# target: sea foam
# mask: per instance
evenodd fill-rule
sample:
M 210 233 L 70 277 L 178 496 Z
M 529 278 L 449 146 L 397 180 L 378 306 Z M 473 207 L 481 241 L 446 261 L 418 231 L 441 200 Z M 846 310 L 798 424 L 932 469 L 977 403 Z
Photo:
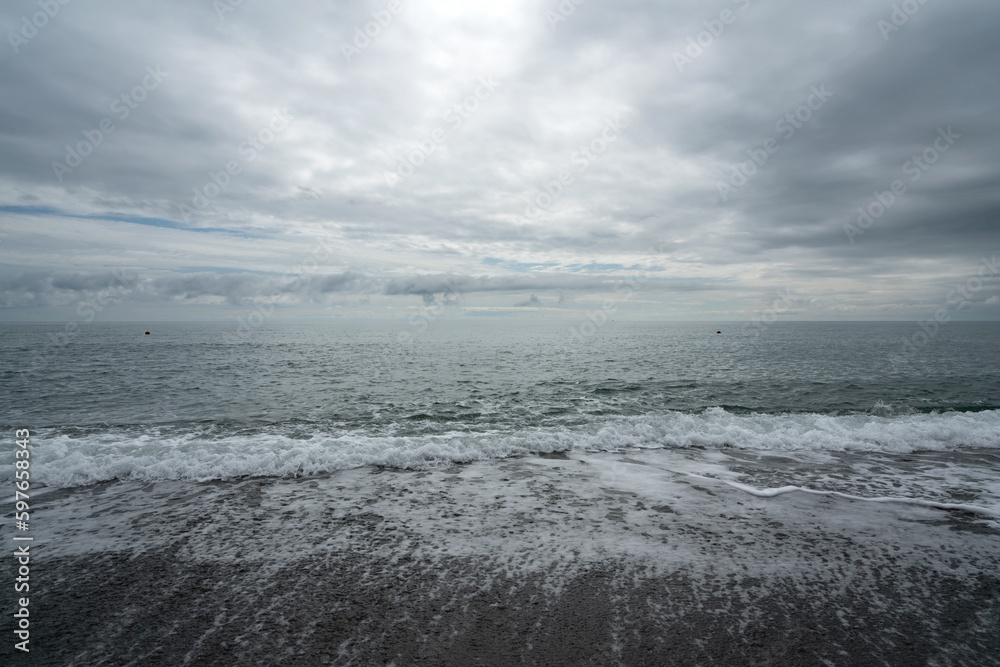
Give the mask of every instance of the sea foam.
M 197 432 L 111 431 L 81 435 L 42 429 L 32 437 L 32 480 L 51 486 L 70 487 L 110 480 L 208 480 L 255 476 L 302 476 L 370 465 L 417 469 L 445 464 L 569 450 L 618 451 L 633 448 L 690 448 L 735 449 L 768 452 L 817 451 L 860 451 L 896 454 L 933 450 L 1000 449 L 1000 410 L 901 415 L 897 416 L 797 414 L 737 414 L 715 407 L 699 413 L 670 412 L 656 415 L 596 418 L 588 423 L 476 432 L 465 430 L 426 435 L 396 436 L 316 426 L 315 431 L 303 438 L 301 424 L 293 438 L 273 426 L 259 433 L 209 437 Z M 4 465 L 5 475 L 12 476 L 13 466 Z M 8 451 L 0 459 L 13 460 Z

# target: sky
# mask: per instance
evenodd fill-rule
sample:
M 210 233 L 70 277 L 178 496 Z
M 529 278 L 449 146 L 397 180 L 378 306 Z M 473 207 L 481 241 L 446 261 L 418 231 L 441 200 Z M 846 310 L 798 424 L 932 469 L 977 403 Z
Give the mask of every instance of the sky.
M 0 321 L 222 320 L 375 319 L 422 321 L 500 317 L 578 321 L 599 312 L 621 319 L 726 321 L 1000 319 L 1000 3 L 968 0 L 798 2 L 791 0 L 636 1 L 400 0 L 345 2 L 10 0 L 0 13 Z

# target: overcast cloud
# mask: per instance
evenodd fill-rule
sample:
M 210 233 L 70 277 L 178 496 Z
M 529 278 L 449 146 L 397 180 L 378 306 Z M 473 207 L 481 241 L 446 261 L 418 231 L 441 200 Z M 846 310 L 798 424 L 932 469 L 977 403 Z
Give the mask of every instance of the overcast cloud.
M 621 318 L 743 320 L 767 308 L 783 293 L 787 319 L 925 319 L 976 276 L 955 318 L 999 319 L 1000 272 L 984 269 L 1000 249 L 1000 4 L 980 0 L 812 3 L 753 0 L 638 2 L 379 0 L 372 2 L 86 2 L 82 0 L 12 0 L 0 10 L 0 319 L 56 321 L 78 316 L 81 302 L 107 295 L 100 319 L 231 319 L 265 303 L 272 318 L 407 318 L 443 302 L 442 318 L 489 314 L 573 319 L 609 300 L 619 300 Z

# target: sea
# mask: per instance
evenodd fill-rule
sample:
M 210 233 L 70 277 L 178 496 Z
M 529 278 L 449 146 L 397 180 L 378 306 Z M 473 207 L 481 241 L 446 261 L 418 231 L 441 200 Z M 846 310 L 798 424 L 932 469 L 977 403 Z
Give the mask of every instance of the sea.
M 107 482 L 178 480 L 203 481 L 267 477 L 300 478 L 360 467 L 423 469 L 569 452 L 627 452 L 659 450 L 687 474 L 719 478 L 761 496 L 793 489 L 863 498 L 958 506 L 991 518 L 1000 517 L 1000 323 L 948 322 L 930 327 L 912 322 L 721 322 L 517 321 L 483 318 L 478 321 L 364 322 L 165 323 L 0 324 L 0 418 L 10 446 L 0 448 L 0 479 L 13 478 L 14 429 L 31 430 L 32 485 L 68 488 Z

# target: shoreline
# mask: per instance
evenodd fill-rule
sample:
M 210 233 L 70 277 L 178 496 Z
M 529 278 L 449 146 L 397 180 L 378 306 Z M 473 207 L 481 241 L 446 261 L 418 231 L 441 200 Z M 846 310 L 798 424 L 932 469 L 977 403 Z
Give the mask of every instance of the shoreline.
M 928 507 L 796 493 L 759 497 L 712 478 L 696 479 L 665 469 L 657 451 L 622 454 L 560 454 L 480 462 L 427 471 L 363 468 L 298 479 L 255 478 L 224 482 L 112 482 L 72 489 L 47 489 L 35 500 L 31 664 L 382 664 L 777 664 L 1000 665 L 1000 529 L 969 514 Z

